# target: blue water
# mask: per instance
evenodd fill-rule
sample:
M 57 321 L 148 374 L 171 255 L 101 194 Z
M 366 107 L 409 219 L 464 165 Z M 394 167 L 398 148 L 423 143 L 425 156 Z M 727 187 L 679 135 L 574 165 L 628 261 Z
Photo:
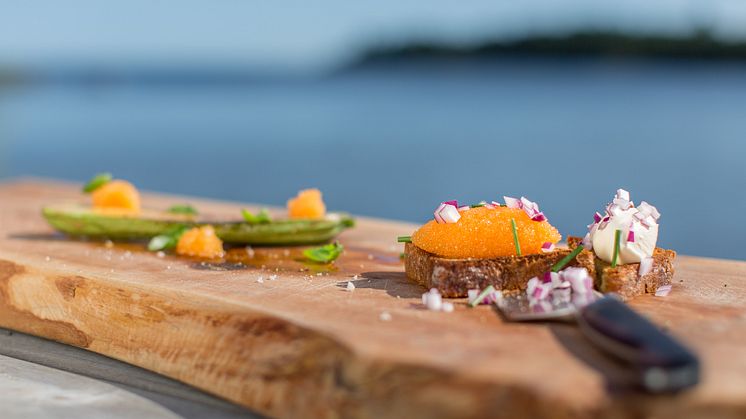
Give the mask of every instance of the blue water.
M 600 210 L 620 186 L 632 191 L 633 200 L 652 202 L 662 212 L 660 244 L 686 254 L 744 259 L 746 192 L 746 64 L 690 63 L 564 62 L 533 60 L 446 66 L 424 65 L 373 69 L 318 79 L 259 82 L 239 85 L 167 86 L 121 85 L 92 88 L 58 85 L 0 89 L 0 176 L 37 175 L 83 180 L 98 171 L 109 171 L 146 189 L 280 205 L 300 188 L 321 187 L 330 208 L 366 215 L 423 222 L 441 200 L 452 199 L 468 202 L 522 194 L 537 202 L 563 234 L 582 235 L 594 211 Z

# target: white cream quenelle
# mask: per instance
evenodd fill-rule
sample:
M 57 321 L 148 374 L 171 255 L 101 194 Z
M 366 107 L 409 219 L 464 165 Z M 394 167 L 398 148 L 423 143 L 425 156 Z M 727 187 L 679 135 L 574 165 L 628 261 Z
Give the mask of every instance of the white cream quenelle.
M 660 215 L 655 207 L 643 201 L 638 207 L 634 206 L 627 191 L 619 189 L 612 203 L 607 206 L 605 217 L 597 213 L 594 217 L 595 222 L 589 226 L 589 232 L 583 242 L 585 248 L 591 248 L 598 257 L 611 264 L 614 257 L 615 237 L 615 231 L 620 230 L 619 252 L 616 264 L 641 263 L 644 259 L 652 257 L 658 237 L 658 220 Z

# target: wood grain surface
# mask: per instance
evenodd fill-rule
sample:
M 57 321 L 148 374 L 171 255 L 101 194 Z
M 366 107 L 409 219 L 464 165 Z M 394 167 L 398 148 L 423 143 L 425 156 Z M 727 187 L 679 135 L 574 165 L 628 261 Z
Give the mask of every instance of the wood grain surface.
M 70 240 L 51 231 L 39 214 L 44 203 L 84 200 L 73 184 L 21 180 L 0 186 L 0 326 L 79 346 L 180 380 L 268 415 L 283 417 L 676 417 L 746 417 L 746 263 L 682 256 L 677 258 L 675 284 L 669 297 L 640 296 L 630 304 L 698 351 L 703 361 L 703 382 L 694 390 L 674 395 L 653 397 L 636 393 L 624 387 L 624 369 L 592 348 L 571 324 L 513 324 L 504 322 L 491 307 L 469 308 L 459 299 L 454 313 L 428 312 L 420 304 L 421 287 L 406 281 L 395 237 L 412 232 L 414 225 L 362 218 L 356 227 L 339 237 L 347 250 L 332 269 L 299 262 L 299 249 L 233 249 L 223 263 L 209 263 L 144 252 L 141 244 L 111 247 L 102 242 Z M 204 213 L 236 218 L 240 205 L 188 198 Z M 145 194 L 144 205 L 160 209 L 187 200 L 183 197 Z M 354 292 L 344 290 L 348 280 L 356 285 Z

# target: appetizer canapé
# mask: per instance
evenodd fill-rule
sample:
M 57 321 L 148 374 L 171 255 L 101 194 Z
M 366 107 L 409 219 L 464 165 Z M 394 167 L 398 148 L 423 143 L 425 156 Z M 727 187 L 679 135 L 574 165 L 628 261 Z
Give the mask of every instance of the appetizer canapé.
M 527 280 L 546 271 L 570 253 L 568 249 L 556 249 L 555 244 L 561 240 L 561 236 L 539 209 L 537 204 L 525 198 L 518 199 L 505 197 L 505 205 L 494 202 L 460 207 L 455 200 L 444 202 L 435 211 L 434 218 L 402 241 L 409 241 L 405 247 L 405 268 L 408 277 L 428 288 L 434 288 L 447 297 L 466 297 L 469 289 L 484 289 L 491 285 L 498 290 L 512 290 L 525 289 Z
M 667 294 L 670 290 L 674 273 L 673 262 L 676 255 L 675 251 L 656 247 L 659 228 L 658 221 L 661 215 L 655 207 L 643 201 L 636 207 L 630 199 L 630 193 L 619 188 L 613 201 L 606 206 L 605 214 L 594 213 L 594 223 L 588 226 L 589 231 L 584 238 L 571 237 L 567 240 L 571 248 L 584 248 L 577 257 L 578 264 L 586 269 L 594 280 L 594 287 L 601 292 L 614 292 L 627 299 L 637 295 L 648 293 Z
M 167 248 L 176 247 L 178 239 L 184 232 L 192 228 L 211 226 L 215 238 L 233 244 L 268 245 L 304 245 L 328 242 L 344 230 L 354 225 L 353 219 L 345 213 L 326 213 L 320 192 L 314 190 L 307 199 L 308 191 L 300 192 L 301 207 L 293 199 L 289 205 L 287 218 L 271 218 L 266 211 L 255 214 L 244 210 L 242 221 L 221 220 L 215 221 L 203 219 L 193 207 L 185 205 L 177 205 L 167 210 L 154 210 L 141 207 L 140 194 L 134 186 L 125 181 L 112 179 L 110 175 L 98 175 L 83 190 L 92 195 L 92 205 L 69 204 L 51 205 L 43 208 L 43 215 L 55 229 L 70 235 L 105 238 L 114 240 L 149 239 L 159 236 L 165 236 L 158 241 Z M 160 250 L 158 246 L 153 246 L 153 250 Z M 236 214 L 237 219 L 242 214 Z

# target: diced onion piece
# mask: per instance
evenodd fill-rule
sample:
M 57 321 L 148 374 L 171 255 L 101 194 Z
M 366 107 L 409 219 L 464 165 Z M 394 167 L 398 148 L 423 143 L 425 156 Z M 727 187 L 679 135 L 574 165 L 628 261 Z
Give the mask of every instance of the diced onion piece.
M 545 215 L 541 212 L 539 212 L 531 217 L 532 220 L 537 222 L 546 221 L 547 219 Z
M 595 213 L 593 217 L 594 217 L 594 223 L 598 223 L 601 222 L 602 218 L 602 215 L 600 213 L 596 212 Z
M 552 252 L 555 248 L 555 244 L 551 242 L 544 242 L 541 247 L 541 251 L 546 253 L 547 252 Z
M 456 223 L 461 217 L 458 210 L 455 206 L 451 205 L 446 205 L 439 213 L 441 217 L 445 223 Z
M 563 281 L 564 280 L 570 282 L 573 291 L 579 293 L 587 293 L 592 291 L 593 287 L 591 278 L 585 268 L 570 267 L 561 271 Z
M 443 312 L 447 312 L 449 313 L 454 311 L 454 305 L 450 302 L 443 302 L 442 305 L 441 309 Z
M 635 233 L 632 227 L 633 226 L 631 226 L 628 232 L 627 238 L 627 242 L 632 243 L 636 242 L 635 241 Z
M 434 217 L 437 223 L 445 223 L 445 222 L 440 214 L 440 211 L 444 209 L 446 205 L 445 203 L 441 203 L 435 211 L 434 213 Z
M 428 310 L 435 311 L 440 311 L 442 306 L 442 297 L 436 288 L 432 288 L 429 292 L 423 295 L 423 299 L 424 303 Z
M 641 259 L 640 265 L 638 273 L 640 277 L 646 275 L 652 271 L 653 263 L 653 258 L 651 257 L 648 257 Z
M 465 211 L 470 209 L 472 208 L 468 205 L 464 206 L 458 207 L 458 211 L 460 212 Z
M 447 201 L 442 202 L 446 205 L 451 205 L 458 208 L 459 207 L 458 202 L 457 200 L 450 200 L 448 201 Z
M 623 199 L 629 201 L 630 199 L 630 194 L 629 192 L 621 188 L 616 191 L 616 198 Z
M 672 285 L 668 284 L 670 285 L 663 285 L 657 288 L 655 295 L 657 297 L 663 297 L 667 296 L 670 292 L 672 288 Z
M 534 277 L 530 279 L 529 280 L 527 284 L 527 295 L 531 296 L 533 293 L 536 287 L 541 284 L 541 282 L 538 277 Z
M 520 200 L 515 198 L 505 196 L 503 197 L 505 202 L 505 203 L 508 208 L 522 208 L 522 205 Z
M 536 286 L 531 294 L 529 294 L 529 297 L 538 300 L 544 299 L 549 296 L 552 289 L 551 283 L 547 283 L 545 284 L 543 283 Z

